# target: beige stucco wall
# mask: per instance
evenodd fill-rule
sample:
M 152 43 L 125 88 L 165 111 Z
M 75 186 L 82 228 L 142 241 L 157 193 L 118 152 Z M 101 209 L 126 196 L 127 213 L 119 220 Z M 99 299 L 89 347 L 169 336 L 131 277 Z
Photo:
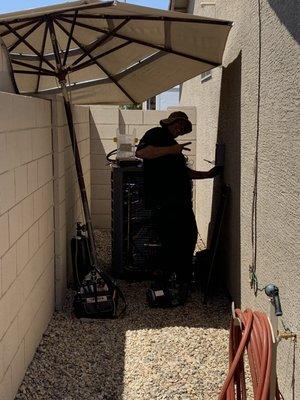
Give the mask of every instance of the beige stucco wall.
M 51 100 L 38 99 L 0 92 L 0 289 L 0 400 L 13 399 L 55 308 L 62 305 L 70 272 L 70 239 L 75 231 L 75 224 L 77 220 L 83 221 L 78 188 L 62 102 L 59 97 Z M 89 198 L 90 198 L 90 154 L 89 111 L 88 107 L 74 107 L 75 126 Z
M 115 140 L 118 131 L 122 134 L 135 132 L 136 138 L 139 140 L 147 130 L 159 125 L 160 120 L 167 117 L 173 109 L 167 111 L 143 110 L 121 110 L 117 107 L 90 106 L 90 113 L 91 135 L 91 176 L 92 188 L 91 192 L 92 210 L 92 216 L 95 226 L 101 228 L 110 229 L 111 225 L 111 191 L 110 176 L 111 168 L 106 159 L 106 155 L 117 147 Z M 178 142 L 192 141 L 191 150 L 188 154 L 189 162 L 192 168 L 196 165 L 196 142 L 195 138 L 196 126 L 196 117 L 194 107 L 181 108 L 188 114 L 193 126 L 193 131 Z
M 297 42 L 299 38 L 299 4 L 295 1 L 282 2 L 270 0 L 261 2 L 261 68 L 260 113 L 258 159 L 258 201 L 257 208 L 258 236 L 257 273 L 260 285 L 264 286 L 271 282 L 279 286 L 285 322 L 291 329 L 299 334 L 300 322 L 300 279 L 298 270 L 299 256 L 299 142 L 297 135 L 300 125 L 299 114 L 299 48 Z M 249 276 L 248 269 L 252 259 L 251 236 L 251 211 L 254 177 L 253 168 L 254 164 L 257 123 L 259 58 L 259 22 L 258 3 L 254 1 L 231 1 L 215 1 L 215 7 L 210 6 L 211 16 L 232 20 L 235 24 L 230 34 L 224 57 L 223 67 L 212 70 L 212 79 L 202 83 L 199 76 L 183 85 L 181 104 L 197 106 L 197 164 L 199 169 L 207 166 L 203 158 L 214 159 L 214 148 L 217 141 L 226 144 L 226 161 L 224 179 L 231 187 L 232 193 L 225 221 L 226 229 L 222 239 L 223 258 L 221 268 L 226 269 L 227 284 L 233 296 L 242 306 L 269 311 L 269 301 L 262 291 L 255 297 L 249 286 Z M 293 367 L 293 343 L 289 341 L 279 344 L 278 366 L 279 384 L 286 400 L 300 398 L 300 354 L 297 348 Z M 211 213 L 212 193 L 212 182 L 200 182 L 197 190 L 198 212 L 198 225 L 201 233 L 205 238 Z M 197 1 L 191 1 L 190 11 L 202 15 L 205 8 Z

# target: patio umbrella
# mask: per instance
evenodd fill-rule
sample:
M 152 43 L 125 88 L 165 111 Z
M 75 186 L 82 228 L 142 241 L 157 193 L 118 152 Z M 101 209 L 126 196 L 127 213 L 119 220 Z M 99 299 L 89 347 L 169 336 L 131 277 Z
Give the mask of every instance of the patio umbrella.
M 166 11 L 110 1 L 84 0 L 19 12 L 0 15 L 0 36 L 6 47 L 10 58 L 12 78 L 16 93 L 38 96 L 59 93 L 63 96 L 66 113 L 90 244 L 92 265 L 96 265 L 96 256 L 93 230 L 73 122 L 70 94 L 72 91 L 72 104 L 131 104 L 138 103 L 217 66 L 221 65 L 224 48 L 232 23 L 228 21 L 202 17 L 170 11 Z

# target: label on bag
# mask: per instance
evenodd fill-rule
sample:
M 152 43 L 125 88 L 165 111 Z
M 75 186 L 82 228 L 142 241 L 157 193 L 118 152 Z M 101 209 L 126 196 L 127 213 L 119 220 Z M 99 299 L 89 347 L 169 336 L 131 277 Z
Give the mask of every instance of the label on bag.
M 162 290 L 156 290 L 158 291 L 154 291 L 155 295 L 158 297 L 164 296 L 164 291 Z
M 98 296 L 97 299 L 98 302 L 104 302 L 108 300 L 107 296 Z

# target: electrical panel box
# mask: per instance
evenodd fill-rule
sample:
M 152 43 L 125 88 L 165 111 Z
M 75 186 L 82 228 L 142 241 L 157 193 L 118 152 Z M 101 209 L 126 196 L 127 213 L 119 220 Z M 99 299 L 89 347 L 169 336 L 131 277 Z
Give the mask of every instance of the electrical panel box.
M 160 252 L 160 247 L 152 217 L 151 210 L 146 210 L 144 202 L 144 181 L 142 164 L 136 165 L 117 165 L 112 166 L 111 178 L 112 202 L 112 271 L 115 277 L 133 277 L 146 275 L 153 269 L 159 268 Z

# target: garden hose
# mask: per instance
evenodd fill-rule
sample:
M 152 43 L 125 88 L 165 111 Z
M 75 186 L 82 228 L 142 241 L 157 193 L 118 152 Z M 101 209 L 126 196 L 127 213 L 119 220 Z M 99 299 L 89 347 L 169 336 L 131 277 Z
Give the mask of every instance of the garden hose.
M 266 314 L 248 309 L 243 312 L 236 308 L 235 313 L 237 317 L 241 322 L 241 326 L 237 325 L 233 318 L 231 322 L 229 342 L 229 371 L 220 393 L 218 400 L 245 400 L 247 397 L 244 365 L 243 356 L 245 349 L 247 350 L 254 397 L 254 400 L 269 400 L 272 357 L 272 334 L 270 325 Z M 275 399 L 280 400 L 282 397 L 276 383 L 276 392 Z

